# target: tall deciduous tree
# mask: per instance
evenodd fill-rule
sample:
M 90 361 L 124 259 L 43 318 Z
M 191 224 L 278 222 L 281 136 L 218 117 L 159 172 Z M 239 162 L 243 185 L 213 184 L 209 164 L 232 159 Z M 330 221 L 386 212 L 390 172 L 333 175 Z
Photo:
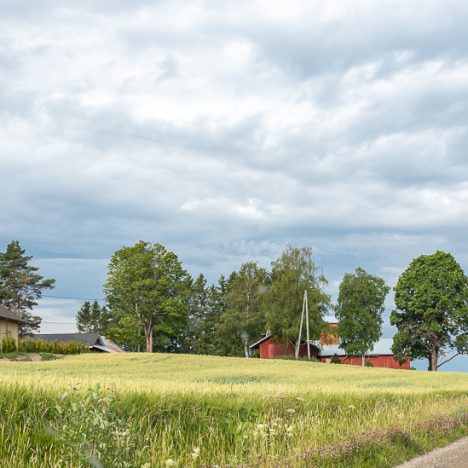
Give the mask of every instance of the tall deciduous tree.
M 16 312 L 25 322 L 21 325 L 20 334 L 23 336 L 28 335 L 39 329 L 41 321 L 40 317 L 31 315 L 31 311 L 41 297 L 44 290 L 54 288 L 55 279 L 46 279 L 38 273 L 38 268 L 31 265 L 32 256 L 27 256 L 18 241 L 13 241 L 7 245 L 6 251 L 0 253 L 0 303 L 10 309 Z
M 312 249 L 305 247 L 301 248 L 287 248 L 276 261 L 272 262 L 271 285 L 265 297 L 266 322 L 267 328 L 278 341 L 285 343 L 294 343 L 298 337 L 304 291 L 308 290 L 308 296 L 310 323 L 310 340 L 319 338 L 321 330 L 324 325 L 323 316 L 326 311 L 330 301 L 330 297 L 324 291 L 327 281 L 312 259 Z
M 190 278 L 175 254 L 167 250 L 160 244 L 151 244 L 147 242 L 141 241 L 131 247 L 124 247 L 116 252 L 111 258 L 108 269 L 108 277 L 105 286 L 105 294 L 112 311 L 117 310 L 133 315 L 141 322 L 144 332 L 147 352 L 153 352 L 153 331 L 165 338 L 161 345 L 165 346 L 166 340 L 172 338 L 173 326 L 186 325 L 188 309 L 188 300 L 190 293 Z
M 260 267 L 255 262 L 249 262 L 242 265 L 239 271 L 232 275 L 229 281 L 226 297 L 226 309 L 221 317 L 220 331 L 224 342 L 230 344 L 228 354 L 238 354 L 243 349 L 245 357 L 250 357 L 248 344 L 250 340 L 255 339 L 265 330 L 265 315 L 262 307 L 262 303 L 269 281 L 269 274 L 265 269 Z
M 365 354 L 369 352 L 382 335 L 381 327 L 383 322 L 382 315 L 384 311 L 384 300 L 390 289 L 382 278 L 368 274 L 363 268 L 357 268 L 354 274 L 346 273 L 340 285 L 338 300 L 335 310 L 335 315 L 339 322 L 338 330 L 341 346 L 349 356 L 361 356 L 363 366 L 365 363 Z
M 391 313 L 391 323 L 399 329 L 394 338 L 393 351 L 397 356 L 409 355 L 414 358 L 427 358 L 429 362 L 429 370 L 437 371 L 439 367 L 449 361 L 439 362 L 439 358 L 449 350 L 454 350 L 456 354 L 467 353 L 468 349 L 467 337 L 468 333 L 468 280 L 463 271 L 452 255 L 438 250 L 435 254 L 417 257 L 401 275 L 395 288 L 395 302 L 397 309 Z

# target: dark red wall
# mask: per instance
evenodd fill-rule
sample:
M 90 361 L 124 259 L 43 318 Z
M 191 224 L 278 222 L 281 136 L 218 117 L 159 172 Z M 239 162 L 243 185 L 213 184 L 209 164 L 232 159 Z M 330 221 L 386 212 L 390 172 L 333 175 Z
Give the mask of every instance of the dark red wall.
M 365 360 L 371 362 L 373 367 L 389 368 L 398 369 L 410 369 L 410 358 L 404 364 L 400 364 L 397 360 L 395 360 L 393 355 L 377 355 L 375 356 L 369 356 L 365 358 Z M 354 365 L 361 365 L 361 357 L 351 357 L 339 356 L 339 358 L 343 364 Z M 322 362 L 330 362 L 331 357 L 321 357 L 320 360 Z
M 272 359 L 280 357 L 293 357 L 295 354 L 295 349 L 293 345 L 283 345 L 275 342 L 270 338 L 259 344 L 259 355 L 261 359 Z M 400 365 L 399 362 L 394 359 L 393 355 L 378 355 L 366 357 L 366 361 L 370 361 L 374 367 L 378 367 L 400 369 L 410 369 L 410 359 L 407 359 L 406 363 Z M 361 365 L 361 357 L 351 357 L 339 356 L 339 358 L 343 364 L 354 365 Z M 306 357 L 307 353 L 306 344 L 301 345 L 299 353 L 300 357 Z M 311 356 L 317 358 L 317 349 L 313 347 L 311 349 Z M 320 362 L 330 362 L 331 357 L 321 357 Z
M 273 340 L 269 339 L 259 344 L 259 354 L 260 358 L 265 359 L 271 359 L 279 357 L 293 357 L 295 354 L 295 348 L 292 344 L 286 345 L 275 343 Z M 299 357 L 307 357 L 307 349 L 305 344 L 302 344 L 299 351 Z M 317 351 L 315 347 L 311 347 L 311 357 L 317 358 Z

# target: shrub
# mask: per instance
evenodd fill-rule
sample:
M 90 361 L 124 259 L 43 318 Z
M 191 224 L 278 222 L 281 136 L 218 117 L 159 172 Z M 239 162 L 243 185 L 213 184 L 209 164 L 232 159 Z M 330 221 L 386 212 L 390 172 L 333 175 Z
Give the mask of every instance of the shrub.
M 61 342 L 53 341 L 51 342 L 40 339 L 23 338 L 19 340 L 18 350 L 24 352 L 42 353 L 65 354 L 80 354 L 89 352 L 89 349 L 87 345 L 77 342 Z
M 11 337 L 4 337 L 1 342 L 1 352 L 6 353 L 17 351 L 17 344 L 15 339 Z
M 367 360 L 365 363 L 365 366 L 368 367 L 374 367 L 373 363 L 371 361 Z
M 335 354 L 331 357 L 330 361 L 331 363 L 336 364 L 342 364 L 342 362 L 336 354 Z

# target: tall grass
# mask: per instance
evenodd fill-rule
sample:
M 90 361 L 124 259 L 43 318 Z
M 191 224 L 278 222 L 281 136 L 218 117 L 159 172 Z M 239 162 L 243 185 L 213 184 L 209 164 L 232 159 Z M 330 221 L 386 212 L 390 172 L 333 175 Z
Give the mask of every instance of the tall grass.
M 84 355 L 51 362 L 27 363 L 0 363 L 0 460 L 4 466 L 176 466 L 367 466 L 387 466 L 468 432 L 468 376 L 461 374 L 432 374 L 320 364 L 189 356 L 119 354 L 115 355 Z

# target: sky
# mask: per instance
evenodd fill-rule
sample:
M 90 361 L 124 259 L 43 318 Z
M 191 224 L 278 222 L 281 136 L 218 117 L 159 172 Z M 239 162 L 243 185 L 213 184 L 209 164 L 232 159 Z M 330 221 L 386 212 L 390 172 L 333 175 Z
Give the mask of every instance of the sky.
M 74 316 L 84 299 L 101 298 L 108 260 L 114 251 L 141 239 L 161 243 L 177 254 L 192 276 L 203 273 L 213 282 L 252 259 L 267 267 L 286 246 L 310 246 L 329 283 L 328 292 L 335 298 L 341 277 L 359 266 L 384 278 L 392 288 L 413 257 L 441 250 L 451 252 L 468 273 L 467 227 L 468 191 L 468 4 L 463 1 L 312 1 L 273 2 L 249 0 L 224 1 L 74 0 L 1 0 L 0 11 L 0 248 L 17 238 L 46 277 L 56 278 L 56 288 L 42 299 L 36 312 L 43 316 L 43 332 L 74 331 Z M 456 358 L 447 369 L 468 371 L 468 358 Z M 386 323 L 383 337 L 390 338 L 395 331 Z M 394 307 L 390 295 L 386 309 Z

